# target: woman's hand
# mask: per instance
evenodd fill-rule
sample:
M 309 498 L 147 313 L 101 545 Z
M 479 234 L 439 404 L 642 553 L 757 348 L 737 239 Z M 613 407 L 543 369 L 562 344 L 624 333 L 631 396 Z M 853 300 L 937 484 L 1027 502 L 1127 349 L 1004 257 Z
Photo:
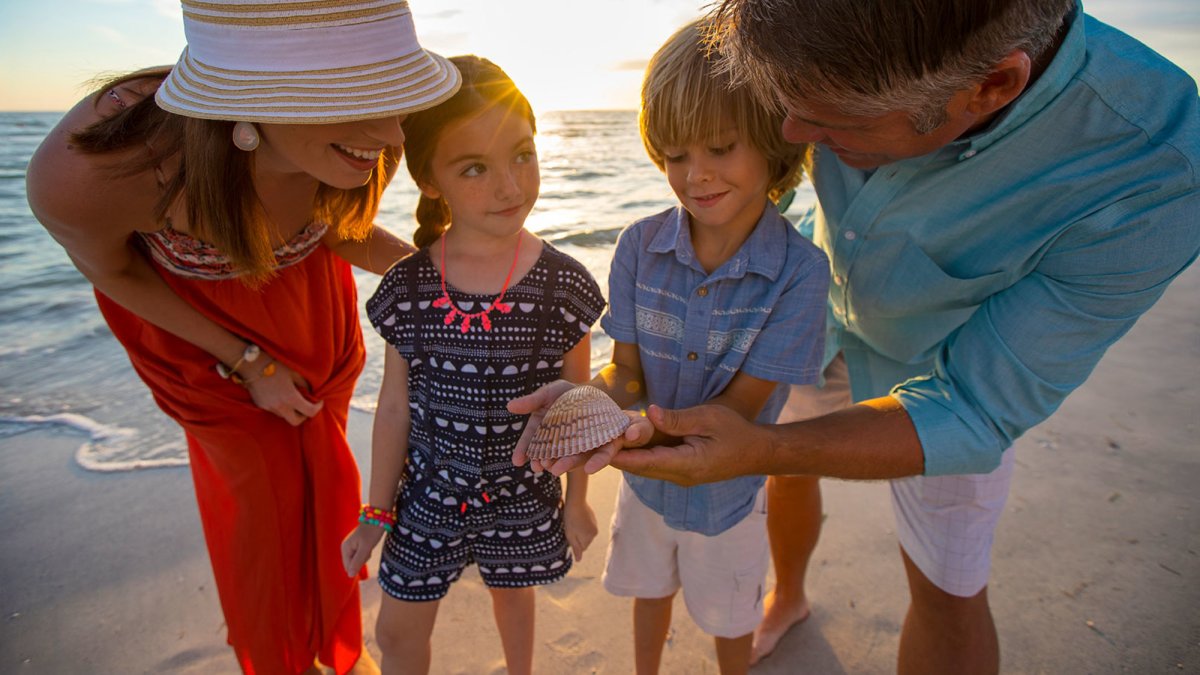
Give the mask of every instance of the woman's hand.
M 568 501 L 564 507 L 564 528 L 566 538 L 576 562 L 581 561 L 583 554 L 598 534 L 597 520 L 593 511 L 585 500 Z
M 348 576 L 352 577 L 357 576 L 358 572 L 367 561 L 384 534 L 384 530 L 380 527 L 361 522 L 346 538 L 342 544 L 341 551 L 344 568 Z
M 309 401 L 301 391 L 309 391 L 309 385 L 300 375 L 280 362 L 272 359 L 264 354 L 263 364 L 256 372 L 244 374 L 245 385 L 255 405 L 262 409 L 277 415 L 293 426 L 297 426 L 318 413 L 323 408 L 323 401 Z M 273 372 L 269 375 L 265 373 L 273 367 Z

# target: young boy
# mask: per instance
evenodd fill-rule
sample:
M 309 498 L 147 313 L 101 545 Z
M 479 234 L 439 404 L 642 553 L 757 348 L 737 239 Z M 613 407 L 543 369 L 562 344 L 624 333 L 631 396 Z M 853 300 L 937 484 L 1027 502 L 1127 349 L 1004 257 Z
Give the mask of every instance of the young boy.
M 608 310 L 601 324 L 614 341 L 612 360 L 592 382 L 625 408 L 644 402 L 677 409 L 707 402 L 726 405 L 752 421 L 775 422 L 791 385 L 816 383 L 822 362 L 829 269 L 827 258 L 780 215 L 774 201 L 799 182 L 808 148 L 787 143 L 781 136 L 781 118 L 762 108 L 745 88 L 735 89 L 706 56 L 703 19 L 681 29 L 653 56 L 643 86 L 640 125 L 645 147 L 681 202 L 679 206 L 636 222 L 622 233 L 612 262 Z M 627 473 L 620 487 L 603 582 L 612 594 L 633 597 L 636 672 L 657 673 L 671 617 L 673 596 L 681 587 L 689 613 L 702 630 L 714 636 L 721 673 L 748 671 L 752 632 L 760 620 L 768 555 L 762 475 L 688 488 Z

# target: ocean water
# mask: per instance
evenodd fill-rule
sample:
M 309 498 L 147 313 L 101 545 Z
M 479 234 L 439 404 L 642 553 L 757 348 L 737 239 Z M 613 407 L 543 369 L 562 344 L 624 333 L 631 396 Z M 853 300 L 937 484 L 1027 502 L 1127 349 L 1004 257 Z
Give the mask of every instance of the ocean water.
M 84 468 L 97 471 L 117 471 L 181 465 L 187 462 L 182 431 L 158 409 L 100 316 L 90 286 L 30 212 L 25 195 L 25 172 L 30 156 L 62 113 L 0 113 L 0 438 L 38 428 L 57 428 L 81 438 L 76 460 Z M 539 116 L 538 150 L 542 180 L 540 197 L 526 227 L 582 262 L 606 290 L 609 259 L 620 230 L 635 220 L 676 203 L 663 176 L 644 154 L 633 111 L 550 112 Z M 361 321 L 366 333 L 367 363 L 351 405 L 372 412 L 382 375 L 383 344 L 370 327 L 360 306 L 375 289 L 378 277 L 356 269 Z M 403 168 L 387 191 L 377 222 L 406 239 L 411 239 L 417 192 Z M 612 342 L 597 325 L 592 340 L 592 369 L 607 362 Z M 799 213 L 816 199 L 804 185 L 790 208 L 789 216 Z

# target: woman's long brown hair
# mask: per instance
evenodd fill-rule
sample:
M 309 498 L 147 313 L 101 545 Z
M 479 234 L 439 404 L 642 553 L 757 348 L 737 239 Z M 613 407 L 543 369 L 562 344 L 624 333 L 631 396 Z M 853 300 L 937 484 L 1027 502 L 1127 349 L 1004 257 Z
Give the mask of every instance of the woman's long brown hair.
M 271 231 L 255 190 L 253 175 L 254 153 L 237 150 L 231 143 L 233 122 L 191 118 L 163 111 L 149 94 L 141 100 L 72 134 L 72 142 L 83 152 L 100 155 L 144 146 L 143 159 L 124 163 L 114 170 L 119 176 L 157 170 L 168 157 L 179 156 L 178 172 L 166 178 L 153 214 L 156 222 L 166 222 L 166 213 L 180 195 L 184 196 L 190 234 L 211 244 L 227 255 L 246 283 L 256 285 L 271 277 L 275 268 Z M 365 185 L 347 190 L 320 184 L 312 208 L 312 219 L 326 221 L 344 239 L 364 240 L 371 229 L 384 190 L 400 162 L 400 149 L 389 147 L 381 154 L 380 162 Z M 171 68 L 161 67 L 122 75 L 105 83 L 96 95 L 97 100 L 115 86 L 138 80 L 165 78 Z

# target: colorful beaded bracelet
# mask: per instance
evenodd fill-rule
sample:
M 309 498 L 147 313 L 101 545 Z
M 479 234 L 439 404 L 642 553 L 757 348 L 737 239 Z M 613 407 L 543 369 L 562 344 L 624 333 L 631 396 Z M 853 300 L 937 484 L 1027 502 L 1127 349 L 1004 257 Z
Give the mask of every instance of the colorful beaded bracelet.
M 391 533 L 396 523 L 396 516 L 394 512 L 363 504 L 360 513 L 358 522 L 382 528 L 386 532 Z

